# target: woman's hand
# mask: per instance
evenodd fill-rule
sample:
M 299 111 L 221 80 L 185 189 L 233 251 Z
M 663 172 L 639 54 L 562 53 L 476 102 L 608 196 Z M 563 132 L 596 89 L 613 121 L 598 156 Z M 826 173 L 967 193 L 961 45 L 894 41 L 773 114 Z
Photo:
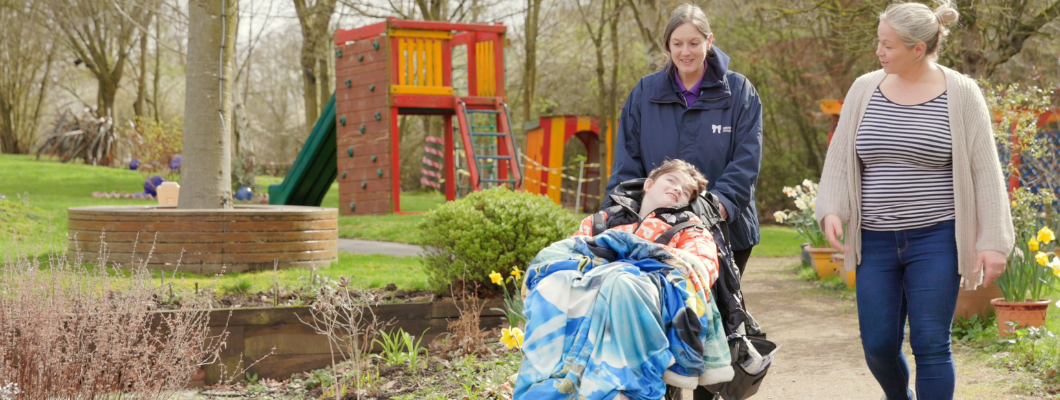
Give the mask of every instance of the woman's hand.
M 850 249 L 838 240 L 843 234 L 842 221 L 834 214 L 827 214 L 821 222 L 821 228 L 831 247 L 846 253 Z
M 719 203 L 719 212 L 722 219 L 726 221 L 728 220 L 728 215 L 724 205 L 720 201 Z
M 983 286 L 987 287 L 1005 272 L 1006 266 L 1006 256 L 1002 252 L 991 250 L 983 250 L 978 252 L 975 264 L 975 272 L 983 271 Z

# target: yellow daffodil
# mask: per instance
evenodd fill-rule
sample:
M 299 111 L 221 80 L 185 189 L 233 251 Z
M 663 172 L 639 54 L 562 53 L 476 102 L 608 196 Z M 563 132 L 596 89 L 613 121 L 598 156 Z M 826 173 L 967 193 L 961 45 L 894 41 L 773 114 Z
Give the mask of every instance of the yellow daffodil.
M 1053 231 L 1047 227 L 1043 227 L 1037 234 L 1037 240 L 1042 244 L 1047 244 L 1056 239 Z
M 521 348 L 523 343 L 524 334 L 519 328 L 511 327 L 506 329 L 502 329 L 502 336 L 499 340 L 507 345 L 508 349 L 517 348 Z
M 1032 238 L 1028 243 L 1030 251 L 1034 251 L 1034 252 L 1038 251 L 1040 247 L 1040 243 L 1034 238 Z
M 1018 203 L 1014 200 L 1012 202 L 1012 206 L 1013 208 L 1017 207 Z
M 1035 259 L 1039 264 L 1043 266 L 1047 265 L 1049 261 L 1049 257 L 1047 253 L 1039 252 L 1035 255 Z
M 494 271 L 491 271 L 491 275 L 490 273 L 489 276 L 493 283 L 500 285 L 503 283 L 503 278 L 501 274 Z
M 512 276 L 516 279 L 521 279 L 522 271 L 517 268 L 516 268 L 512 270 L 511 275 Z

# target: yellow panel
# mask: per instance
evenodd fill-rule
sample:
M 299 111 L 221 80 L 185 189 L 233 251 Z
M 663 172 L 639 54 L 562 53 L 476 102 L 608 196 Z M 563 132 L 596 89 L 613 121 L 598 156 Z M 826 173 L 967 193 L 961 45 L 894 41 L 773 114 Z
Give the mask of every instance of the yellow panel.
M 541 163 L 543 133 L 543 129 L 539 128 L 527 132 L 527 138 L 525 155 L 531 160 Z M 540 171 L 534 163 L 526 162 L 524 172 L 524 187 L 527 192 L 535 194 L 540 194 L 541 185 L 537 182 L 540 180 Z
M 421 38 L 444 39 L 448 40 L 452 38 L 452 34 L 451 31 L 420 30 L 408 29 L 389 29 L 387 34 L 391 37 L 408 37 Z
M 486 46 L 488 55 L 486 61 L 487 65 L 486 70 L 488 71 L 487 76 L 487 83 L 486 85 L 489 89 L 488 96 L 494 96 L 496 93 L 496 79 L 495 62 L 493 41 L 489 42 L 486 42 Z
M 577 132 L 591 131 L 591 117 L 584 116 L 580 116 L 576 118 L 576 126 Z
M 423 45 L 424 39 L 415 38 L 416 44 L 415 48 L 416 70 L 416 78 L 415 85 L 420 86 L 427 86 L 425 81 L 424 72 L 424 52 Z
M 447 95 L 451 96 L 454 92 L 452 87 L 434 86 L 423 86 L 401 85 L 391 85 L 390 88 L 391 88 L 390 92 L 394 94 L 410 94 L 433 95 Z
M 611 126 L 611 122 L 612 121 L 608 120 L 605 127 L 601 127 L 601 130 L 606 138 L 606 144 L 607 148 L 606 155 L 606 172 L 603 179 L 609 179 L 613 162 L 614 145 L 612 131 Z
M 565 134 L 565 118 L 560 117 L 552 118 L 552 126 L 550 142 L 549 144 L 550 148 L 549 158 L 547 166 L 550 168 L 562 168 L 565 160 L 564 154 Z M 560 202 L 560 192 L 558 188 L 562 187 L 562 177 L 560 173 L 550 173 L 548 181 L 549 187 L 548 192 L 550 198 L 559 205 Z
M 434 70 L 435 82 L 434 86 L 440 86 L 444 85 L 443 71 L 442 48 L 442 40 L 435 40 L 433 44 L 434 48 L 435 59 L 432 62 Z
M 434 71 L 434 66 L 437 56 L 434 52 L 434 42 L 437 40 L 431 39 L 426 39 L 424 48 L 425 54 L 425 63 L 424 67 L 425 83 L 428 86 L 437 86 L 440 84 L 435 80 Z
M 399 84 L 402 85 L 407 85 L 407 77 L 406 73 L 409 62 L 406 52 L 408 52 L 407 39 L 398 39 L 398 52 L 399 64 L 398 68 Z
M 427 39 L 420 39 L 418 46 L 418 58 L 419 62 L 417 70 L 420 80 L 419 78 L 418 84 L 422 86 L 429 86 L 427 76 L 429 70 L 427 66 L 429 59 L 427 53 Z

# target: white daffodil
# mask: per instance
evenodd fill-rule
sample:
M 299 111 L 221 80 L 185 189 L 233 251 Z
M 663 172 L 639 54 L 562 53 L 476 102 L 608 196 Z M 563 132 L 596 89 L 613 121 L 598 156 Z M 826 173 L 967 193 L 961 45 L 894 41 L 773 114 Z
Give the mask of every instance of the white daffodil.
M 813 182 L 808 179 L 804 179 L 803 183 L 802 184 L 808 189 L 812 189 L 814 184 L 813 183 Z
M 801 198 L 799 198 L 795 200 L 795 204 L 798 209 L 800 210 L 804 210 L 809 206 L 805 203 L 807 202 Z
M 777 222 L 780 223 L 784 223 L 786 219 L 786 214 L 782 211 L 778 211 L 773 214 L 773 215 Z

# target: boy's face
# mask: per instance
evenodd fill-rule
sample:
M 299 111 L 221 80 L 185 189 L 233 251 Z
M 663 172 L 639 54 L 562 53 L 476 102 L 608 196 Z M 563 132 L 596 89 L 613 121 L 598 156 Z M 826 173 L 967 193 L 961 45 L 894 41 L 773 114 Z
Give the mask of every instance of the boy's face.
M 671 172 L 659 176 L 657 180 L 649 179 L 645 181 L 644 186 L 645 193 L 643 204 L 654 208 L 669 207 L 680 204 L 684 204 L 689 202 L 692 194 L 688 188 L 695 186 L 692 178 L 686 174 L 681 172 Z

